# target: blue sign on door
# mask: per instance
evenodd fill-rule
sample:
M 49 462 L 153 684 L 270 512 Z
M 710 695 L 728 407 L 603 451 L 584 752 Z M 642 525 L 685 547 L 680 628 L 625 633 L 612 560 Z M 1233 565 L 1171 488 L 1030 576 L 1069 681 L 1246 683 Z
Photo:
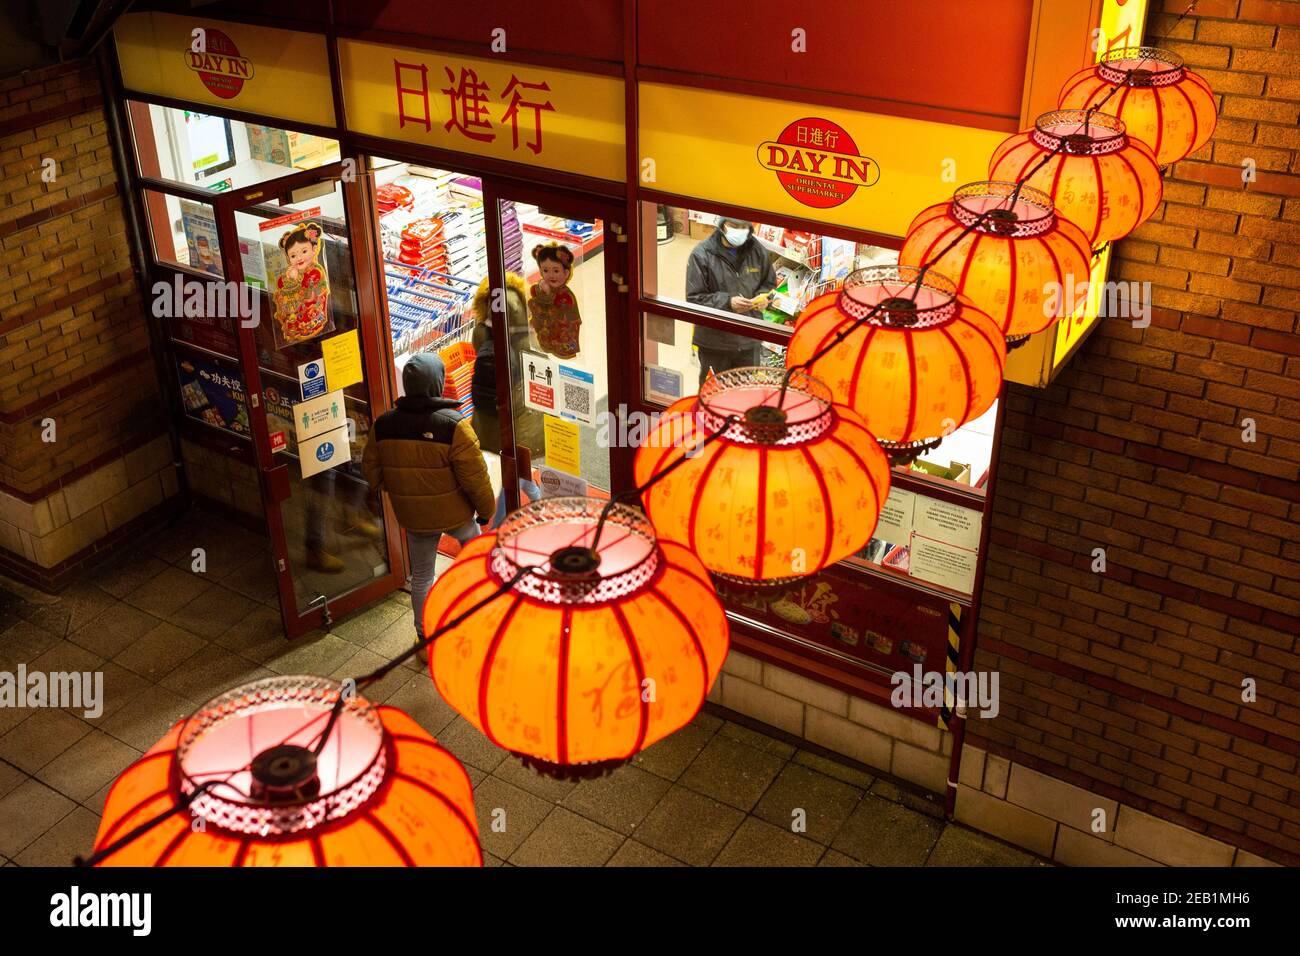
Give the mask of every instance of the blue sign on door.
M 303 401 L 325 394 L 327 384 L 322 360 L 314 360 L 299 367 L 301 391 Z

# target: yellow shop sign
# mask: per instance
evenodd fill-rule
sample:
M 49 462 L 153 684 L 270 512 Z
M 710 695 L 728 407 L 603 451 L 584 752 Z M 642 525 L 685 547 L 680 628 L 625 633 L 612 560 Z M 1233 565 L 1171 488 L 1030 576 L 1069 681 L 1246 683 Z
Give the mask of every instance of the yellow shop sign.
M 986 178 L 988 158 L 1007 133 L 659 83 L 639 84 L 639 150 L 641 185 L 654 190 L 902 237 L 914 216 L 927 206 L 950 198 L 957 186 Z
M 172 98 L 181 101 L 229 108 L 317 126 L 335 126 L 335 119 L 326 45 L 322 36 L 284 30 L 145 11 L 122 16 L 113 30 L 124 87 L 129 91 Z
M 612 77 L 340 38 L 339 56 L 346 125 L 351 132 L 478 155 L 607 180 L 626 180 L 623 81 Z

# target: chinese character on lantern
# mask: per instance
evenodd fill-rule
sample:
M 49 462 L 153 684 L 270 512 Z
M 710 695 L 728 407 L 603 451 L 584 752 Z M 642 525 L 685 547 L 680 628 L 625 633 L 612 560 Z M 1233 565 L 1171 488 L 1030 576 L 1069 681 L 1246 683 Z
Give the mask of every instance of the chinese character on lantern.
M 532 110 L 533 114 L 533 141 L 524 144 L 536 154 L 542 151 L 541 111 L 555 111 L 549 99 L 544 102 L 537 102 L 525 99 L 520 90 L 536 90 L 549 93 L 551 88 L 546 82 L 534 83 L 523 82 L 513 74 L 501 98 L 511 97 L 509 107 L 501 119 L 511 121 L 513 138 L 513 149 L 519 149 L 519 125 L 518 114 L 521 107 Z
M 441 90 L 450 98 L 450 119 L 443 125 L 446 130 L 458 129 L 465 137 L 484 142 L 492 142 L 495 137 L 489 117 L 488 84 L 479 80 L 475 70 L 462 67 L 460 71 L 459 82 L 450 67 L 444 67 L 450 87 Z
M 395 81 L 398 105 L 399 128 L 404 127 L 407 121 L 422 124 L 427 131 L 431 130 L 431 119 L 428 95 L 427 67 L 422 64 L 401 63 L 394 58 Z M 406 98 L 409 94 L 422 98 L 423 116 L 406 113 Z M 419 87 L 403 86 L 403 70 L 418 72 L 419 80 Z

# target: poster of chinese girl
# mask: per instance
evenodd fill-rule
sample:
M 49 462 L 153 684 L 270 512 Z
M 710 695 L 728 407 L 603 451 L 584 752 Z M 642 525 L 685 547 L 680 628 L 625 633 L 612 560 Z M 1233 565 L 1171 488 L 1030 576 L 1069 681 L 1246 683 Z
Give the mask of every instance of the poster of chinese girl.
M 536 246 L 531 253 L 539 268 L 539 279 L 529 290 L 528 308 L 530 319 L 539 347 L 544 351 L 562 359 L 573 359 L 580 351 L 580 333 L 581 319 L 576 298 L 568 285 L 573 275 L 574 254 L 569 248 L 559 243 L 553 242 Z
M 330 289 L 324 256 L 323 230 L 316 221 L 307 221 L 295 225 L 281 236 L 278 243 L 283 259 L 271 283 L 276 345 L 280 348 L 308 341 L 334 329 L 329 303 Z

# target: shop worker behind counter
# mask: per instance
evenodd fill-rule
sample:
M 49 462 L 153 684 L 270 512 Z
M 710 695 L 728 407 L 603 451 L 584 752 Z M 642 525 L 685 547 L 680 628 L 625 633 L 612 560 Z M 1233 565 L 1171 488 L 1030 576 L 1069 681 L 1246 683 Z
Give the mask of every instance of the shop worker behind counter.
M 411 559 L 411 594 L 417 640 L 423 638 L 422 606 L 434 580 L 437 546 L 444 532 L 464 544 L 480 532 L 495 510 L 495 499 L 485 461 L 470 421 L 462 417 L 456 401 L 442 397 L 445 378 L 444 364 L 433 352 L 414 355 L 402 369 L 404 396 L 374 422 L 361 462 L 371 488 L 388 492 L 397 520 L 406 532 Z
M 766 249 L 754 237 L 752 223 L 745 220 L 722 218 L 714 232 L 692 250 L 688 263 L 686 281 L 686 298 L 690 303 L 760 319 L 771 291 L 777 284 L 777 278 Z M 711 367 L 716 373 L 734 368 L 761 365 L 761 345 L 757 340 L 696 324 L 692 343 L 697 347 L 700 364 L 700 385 L 704 383 Z

